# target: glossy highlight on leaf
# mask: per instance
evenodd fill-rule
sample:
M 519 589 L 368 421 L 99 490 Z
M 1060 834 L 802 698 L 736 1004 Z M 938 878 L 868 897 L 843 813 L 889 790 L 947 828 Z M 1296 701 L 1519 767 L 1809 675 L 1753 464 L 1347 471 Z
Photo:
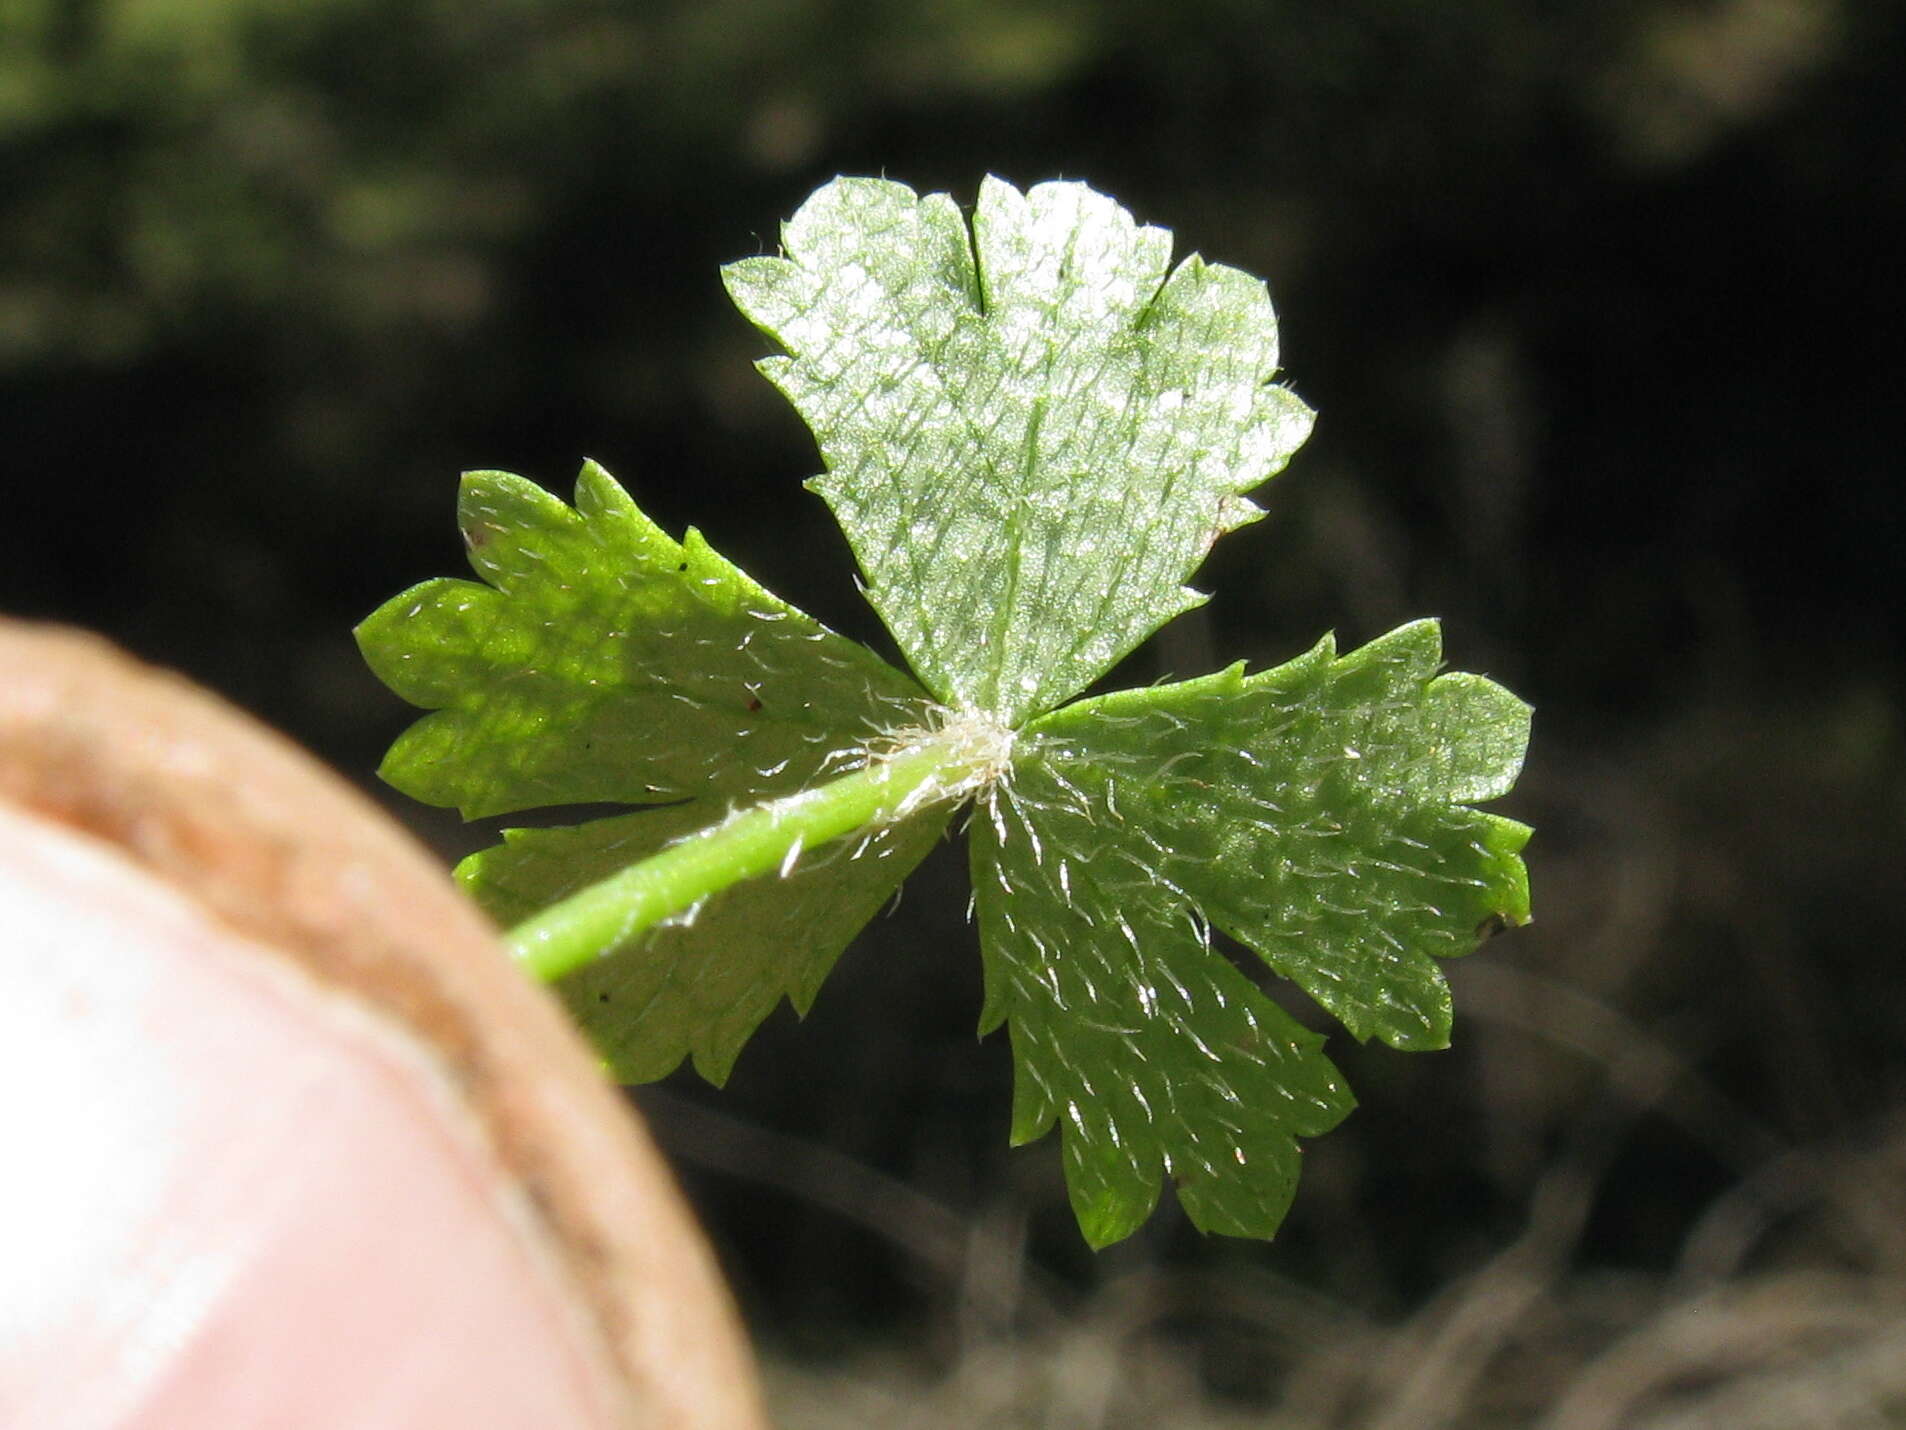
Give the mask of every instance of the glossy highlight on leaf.
M 1168 619 L 1205 599 L 1184 585 L 1219 535 L 1262 514 L 1244 495 L 1280 470 L 1311 430 L 1311 411 L 1272 379 L 1278 367 L 1278 325 L 1262 281 L 1193 256 L 1172 267 L 1170 237 L 1081 183 L 1043 183 L 1024 193 L 992 177 L 982 185 L 970 229 L 952 200 L 879 179 L 838 179 L 819 190 L 783 229 L 785 257 L 744 259 L 723 271 L 736 305 L 787 351 L 760 364 L 812 427 L 828 468 L 813 484 L 836 512 L 866 576 L 867 593 L 925 686 L 950 707 L 989 711 L 1011 726 L 1076 694 Z

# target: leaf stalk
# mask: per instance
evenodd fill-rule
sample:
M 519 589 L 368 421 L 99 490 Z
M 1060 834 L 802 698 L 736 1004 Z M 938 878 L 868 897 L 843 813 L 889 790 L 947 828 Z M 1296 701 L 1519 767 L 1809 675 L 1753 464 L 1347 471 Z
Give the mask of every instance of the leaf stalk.
M 972 716 L 955 717 L 937 729 L 919 732 L 889 754 L 869 753 L 864 763 L 842 776 L 792 795 L 750 806 L 544 909 L 506 932 L 505 944 L 532 977 L 546 983 L 561 979 L 666 921 L 691 919 L 702 901 L 754 876 L 790 873 L 803 854 L 846 836 L 899 821 L 931 805 L 964 798 L 1000 776 L 1010 751 L 1010 732 Z

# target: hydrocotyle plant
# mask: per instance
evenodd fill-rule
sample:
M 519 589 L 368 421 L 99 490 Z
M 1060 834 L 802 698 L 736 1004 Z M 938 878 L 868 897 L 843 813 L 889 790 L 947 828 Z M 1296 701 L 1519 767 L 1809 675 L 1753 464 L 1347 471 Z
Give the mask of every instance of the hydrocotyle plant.
M 654 1080 L 688 1058 L 716 1084 L 781 997 L 805 1013 L 839 954 L 965 810 L 985 992 L 980 1033 L 1007 1026 L 1015 1060 L 1014 1143 L 1060 1128 L 1068 1193 L 1086 1240 L 1103 1247 L 1143 1224 L 1168 1174 L 1190 1219 L 1206 1231 L 1267 1238 L 1283 1219 L 1299 1176 L 1298 1138 L 1322 1135 L 1354 1106 L 1318 1035 L 1298 1024 L 1211 944 L 1215 928 L 1249 948 L 1360 1038 L 1418 1050 L 1447 1046 L 1452 1006 L 1438 963 L 1529 917 L 1523 825 L 1471 807 L 1509 791 L 1528 742 L 1529 708 L 1482 676 L 1442 672 L 1438 625 L 1420 620 L 1346 654 L 1328 637 L 1288 664 L 1075 698 L 1165 621 L 1206 599 L 1185 584 L 1219 536 L 1262 515 L 1245 495 L 1281 470 L 1311 430 L 1312 412 L 1278 383 L 1278 326 L 1265 285 L 1235 268 L 1171 256 L 1171 238 L 1081 183 L 982 184 L 970 223 L 953 200 L 882 180 L 839 178 L 817 191 L 783 229 L 782 253 L 726 267 L 729 295 L 781 351 L 759 365 L 813 429 L 827 471 L 811 482 L 842 523 L 872 602 L 911 668 L 903 672 L 763 590 L 690 529 L 679 543 L 652 524 L 606 471 L 585 463 L 571 507 L 523 478 L 489 471 L 465 476 L 458 517 L 478 581 L 432 579 L 385 603 L 357 632 L 375 673 L 426 714 L 397 740 L 380 771 L 399 790 L 474 818 L 588 802 L 632 809 L 568 827 L 511 830 L 456 871 L 534 975 L 551 981 L 619 1079 Z

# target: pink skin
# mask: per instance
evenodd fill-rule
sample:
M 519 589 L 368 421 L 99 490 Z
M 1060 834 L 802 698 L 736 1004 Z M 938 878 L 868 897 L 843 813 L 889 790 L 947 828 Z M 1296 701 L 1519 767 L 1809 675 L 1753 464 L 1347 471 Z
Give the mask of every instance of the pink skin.
M 0 806 L 0 1120 L 17 1155 L 0 1186 L 0 1424 L 48 1426 L 498 1427 L 615 1425 L 620 1392 L 583 1319 L 525 1229 L 525 1210 L 495 1170 L 446 1082 L 397 1029 L 317 985 L 278 955 L 231 933 L 108 845 Z
M 0 1427 L 351 1427 L 652 1427 L 656 1430 L 758 1430 L 764 1423 L 745 1340 L 712 1256 L 661 1159 L 555 1001 L 524 977 L 436 860 L 358 793 L 282 738 L 207 693 L 78 633 L 0 619 L 0 1131 Z

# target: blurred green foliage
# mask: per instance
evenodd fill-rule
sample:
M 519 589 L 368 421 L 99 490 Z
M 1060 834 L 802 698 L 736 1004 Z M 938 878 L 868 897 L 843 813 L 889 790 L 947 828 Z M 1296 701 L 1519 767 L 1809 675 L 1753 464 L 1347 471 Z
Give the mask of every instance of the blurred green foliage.
M 1077 63 L 1092 38 L 1088 7 L 947 1 L 918 9 L 863 3 L 812 6 L 756 0 L 629 6 L 590 0 L 463 4 L 350 0 L 9 0 L 0 59 L 0 126 L 12 175 L 0 236 L 10 263 L 0 322 L 0 362 L 125 362 L 233 307 L 316 323 L 364 346 L 408 322 L 456 330 L 485 316 L 509 245 L 544 227 L 607 160 L 687 183 L 739 160 L 773 167 L 809 158 L 827 129 L 893 97 L 1012 92 L 1048 85 Z

